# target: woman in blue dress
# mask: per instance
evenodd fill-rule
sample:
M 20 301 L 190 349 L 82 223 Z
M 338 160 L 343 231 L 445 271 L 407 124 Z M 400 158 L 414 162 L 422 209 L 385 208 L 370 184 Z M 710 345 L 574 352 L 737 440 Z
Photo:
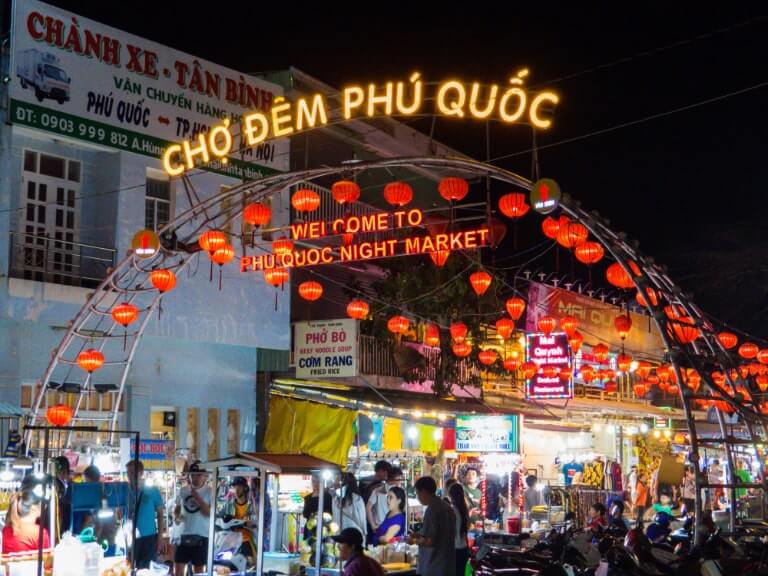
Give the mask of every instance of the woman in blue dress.
M 387 497 L 388 512 L 383 522 L 377 527 L 374 537 L 374 544 L 386 544 L 402 538 L 405 534 L 405 516 L 406 494 L 402 488 L 398 487 L 393 487 L 388 490 Z

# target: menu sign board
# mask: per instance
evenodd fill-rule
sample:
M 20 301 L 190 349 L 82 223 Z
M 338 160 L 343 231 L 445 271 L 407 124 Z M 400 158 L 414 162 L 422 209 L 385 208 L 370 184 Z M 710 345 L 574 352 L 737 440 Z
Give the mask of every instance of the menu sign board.
M 526 341 L 526 360 L 535 363 L 538 367 L 537 371 L 526 383 L 526 398 L 533 399 L 558 399 L 573 398 L 572 357 L 567 335 L 563 333 L 551 333 L 547 335 L 541 333 L 527 334 Z
M 519 417 L 515 415 L 478 416 L 457 416 L 456 423 L 456 452 L 508 452 L 519 453 Z

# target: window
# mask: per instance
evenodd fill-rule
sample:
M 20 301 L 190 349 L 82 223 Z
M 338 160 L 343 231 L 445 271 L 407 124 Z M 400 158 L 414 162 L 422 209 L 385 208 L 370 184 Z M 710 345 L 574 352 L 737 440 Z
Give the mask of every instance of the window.
M 77 200 L 80 194 L 81 162 L 32 150 L 24 150 L 21 195 L 24 216 L 18 233 L 14 239 L 14 268 L 21 278 L 65 284 L 80 285 L 80 249 L 76 244 L 80 209 Z
M 172 210 L 171 185 L 170 181 L 162 175 L 148 169 L 147 171 L 145 205 L 145 228 L 156 231 L 166 225 L 170 220 Z

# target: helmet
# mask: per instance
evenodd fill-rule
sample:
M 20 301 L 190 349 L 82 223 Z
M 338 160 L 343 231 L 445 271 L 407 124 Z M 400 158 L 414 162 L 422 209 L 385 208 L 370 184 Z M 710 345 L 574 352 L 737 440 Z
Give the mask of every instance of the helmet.
M 668 528 L 656 523 L 652 523 L 654 524 L 649 525 L 646 531 L 646 535 L 649 540 L 655 544 L 662 542 L 669 534 Z
M 665 512 L 657 512 L 654 516 L 654 523 L 664 528 L 668 528 L 670 524 L 670 516 Z

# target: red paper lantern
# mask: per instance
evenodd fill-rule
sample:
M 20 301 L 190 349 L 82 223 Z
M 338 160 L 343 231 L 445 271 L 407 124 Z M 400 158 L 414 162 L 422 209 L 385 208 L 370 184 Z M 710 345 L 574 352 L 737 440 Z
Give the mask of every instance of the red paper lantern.
M 450 331 L 453 342 L 463 342 L 466 337 L 468 329 L 465 323 L 461 322 L 455 322 L 450 325 Z
M 617 365 L 620 371 L 625 373 L 629 371 L 632 361 L 632 357 L 624 353 L 620 353 L 617 358 Z
M 294 209 L 298 212 L 311 212 L 317 210 L 321 201 L 320 196 L 316 191 L 309 189 L 299 189 L 291 196 L 291 203 Z
M 507 232 L 507 225 L 503 222 L 495 217 L 491 217 L 489 222 L 488 231 L 488 241 L 492 249 L 496 249 L 501 243 Z
M 627 289 L 634 287 L 634 284 L 630 276 L 617 261 L 608 267 L 606 271 L 606 278 L 610 284 L 618 288 Z
M 559 374 L 560 379 L 566 381 L 570 380 L 573 374 L 571 368 L 565 367 L 567 368 L 564 368 L 560 369 Z
M 521 364 L 520 359 L 510 357 L 504 360 L 503 364 L 505 369 L 510 372 L 514 372 L 520 368 Z
M 694 341 L 700 336 L 700 332 L 695 326 L 694 320 L 689 317 L 682 316 L 674 320 L 669 321 L 668 325 L 678 342 L 683 345 L 689 344 Z
M 369 305 L 365 301 L 356 299 L 351 301 L 347 306 L 347 315 L 351 318 L 359 320 L 363 319 L 368 315 L 369 311 Z
M 122 326 L 126 327 L 134 321 L 135 321 L 139 314 L 138 308 L 132 304 L 128 303 L 123 303 L 113 307 L 111 314 L 114 321 Z
M 272 241 L 272 251 L 274 255 L 279 256 L 290 254 L 294 249 L 293 243 L 290 239 L 286 238 L 279 238 Z
M 586 241 L 575 247 L 574 253 L 577 260 L 588 266 L 594 265 L 602 259 L 604 255 L 604 249 L 600 243 L 592 241 Z
M 548 336 L 556 327 L 557 323 L 556 319 L 550 316 L 545 316 L 540 318 L 537 322 L 537 326 L 539 330 L 543 333 Z
M 538 370 L 538 365 L 533 362 L 524 362 L 521 367 L 522 372 L 525 379 L 530 379 L 535 375 Z
M 462 200 L 467 194 L 469 190 L 469 184 L 464 178 L 448 177 L 441 180 L 438 186 L 438 190 L 441 196 L 448 202 L 457 202 Z
M 311 302 L 318 300 L 323 295 L 323 286 L 319 282 L 313 281 L 307 281 L 300 284 L 298 290 L 300 297 Z
M 718 340 L 723 347 L 728 350 L 734 348 L 738 343 L 738 338 L 735 334 L 728 332 L 720 332 L 717 336 Z
M 504 215 L 511 219 L 517 219 L 522 217 L 530 210 L 530 206 L 526 202 L 525 194 L 521 193 L 510 193 L 502 196 L 499 201 L 499 209 Z
M 495 350 L 489 349 L 485 349 L 478 354 L 478 358 L 482 364 L 486 365 L 490 365 L 494 363 L 497 358 L 497 354 Z
M 638 384 L 634 384 L 633 389 L 634 394 L 636 398 L 642 398 L 646 395 L 647 391 L 648 391 L 646 386 L 642 383 L 636 383 Z
M 738 354 L 742 357 L 746 359 L 752 359 L 756 357 L 759 351 L 758 346 L 751 342 L 747 342 L 738 347 Z
M 580 332 L 576 331 L 568 340 L 572 350 L 574 354 L 578 353 L 578 352 L 582 346 L 583 342 L 583 337 Z
M 617 385 L 615 381 L 607 381 L 609 382 L 605 382 L 603 389 L 605 393 L 616 393 L 617 391 Z
M 428 232 L 432 237 L 446 232 L 450 222 L 447 218 L 433 214 L 427 214 L 424 218 L 423 222 Z
M 452 344 L 452 350 L 455 355 L 459 357 L 467 357 L 471 353 L 472 349 L 471 345 L 465 341 L 457 342 Z
M 540 368 L 540 371 L 543 377 L 548 378 L 554 378 L 559 376 L 559 369 L 555 366 L 548 365 Z
M 580 375 L 584 382 L 588 384 L 594 380 L 596 375 L 595 370 L 592 366 L 588 365 L 583 365 L 579 371 Z
M 761 392 L 766 392 L 767 389 L 768 391 L 768 376 L 764 375 L 759 375 L 755 377 L 755 380 Z
M 386 201 L 391 205 L 401 207 L 410 203 L 413 197 L 413 191 L 411 186 L 404 182 L 391 182 L 385 186 L 383 194 Z
M 346 204 L 350 204 L 358 200 L 360 196 L 360 188 L 356 182 L 345 180 L 335 182 L 332 186 L 331 192 L 336 202 L 342 205 Z
M 758 352 L 756 357 L 759 363 L 764 365 L 768 365 L 768 349 L 762 349 Z
M 526 305 L 524 299 L 517 297 L 511 297 L 506 302 L 506 309 L 510 317 L 515 321 L 519 320 L 523 313 Z
M 354 234 L 352 233 L 345 233 L 343 234 L 342 235 L 342 244 L 345 246 L 349 246 L 353 243 L 354 239 Z
M 218 230 L 209 230 L 200 234 L 198 241 L 199 246 L 205 251 L 212 254 L 218 249 L 224 246 L 227 242 L 226 234 L 222 231 Z
M 600 363 L 604 363 L 608 359 L 609 350 L 608 346 L 602 343 L 601 343 L 593 347 L 592 352 L 594 356 Z
M 632 327 L 632 321 L 628 314 L 617 316 L 614 320 L 614 325 L 617 332 L 621 339 L 625 340 Z
M 102 353 L 95 349 L 86 349 L 79 353 L 77 357 L 77 364 L 84 370 L 89 373 L 91 373 L 101 367 L 104 362 L 104 357 Z
M 509 339 L 513 332 L 515 327 L 514 321 L 506 317 L 504 317 L 497 320 L 495 324 L 496 330 L 499 335 L 504 339 Z
M 410 323 L 408 319 L 402 316 L 399 315 L 389 318 L 387 326 L 390 332 L 397 335 L 402 334 L 408 330 Z
M 560 223 L 556 240 L 562 246 L 570 250 L 587 242 L 589 235 L 588 229 L 583 224 L 569 221 L 564 223 Z
M 429 346 L 434 347 L 439 346 L 440 342 L 440 331 L 439 327 L 435 324 L 428 324 L 425 331 L 425 336 L 424 343 Z
M 470 275 L 470 282 L 474 291 L 475 291 L 478 296 L 482 296 L 487 291 L 491 284 L 492 280 L 491 275 L 482 270 Z
M 435 265 L 438 267 L 443 267 L 451 253 L 450 249 L 438 251 L 430 252 L 430 257 Z
M 655 291 L 649 287 L 644 288 L 649 299 L 647 299 L 643 296 L 639 290 L 636 294 L 636 300 L 639 305 L 644 307 L 648 307 L 648 301 L 654 307 L 658 305 L 658 298 Z
M 572 316 L 565 316 L 560 319 L 559 323 L 561 328 L 563 332 L 565 332 L 569 339 L 572 338 L 578 327 L 579 323 L 578 319 Z
M 272 286 L 276 287 L 280 286 L 289 280 L 289 271 L 285 268 L 279 267 L 268 269 L 264 269 L 264 277 L 266 282 Z
M 259 202 L 255 202 L 247 205 L 244 210 L 243 217 L 246 223 L 258 227 L 268 224 L 271 218 L 271 209 L 267 206 Z
M 700 385 L 701 381 L 701 377 L 697 371 L 693 369 L 688 369 L 686 372 L 686 385 L 690 388 L 695 392 L 697 391 Z
M 51 426 L 58 427 L 63 427 L 68 425 L 71 421 L 73 417 L 73 409 L 65 404 L 59 404 L 49 407 L 46 411 L 46 420 Z
M 226 244 L 218 248 L 210 255 L 211 260 L 221 266 L 228 263 L 233 259 L 235 255 L 235 250 L 230 244 Z
M 176 284 L 176 276 L 174 272 L 168 269 L 159 269 L 151 271 L 150 275 L 150 279 L 153 286 L 162 293 L 172 290 Z
M 558 220 L 549 216 L 544 219 L 542 223 L 542 230 L 545 236 L 551 239 L 556 240 L 558 233 L 560 224 Z

